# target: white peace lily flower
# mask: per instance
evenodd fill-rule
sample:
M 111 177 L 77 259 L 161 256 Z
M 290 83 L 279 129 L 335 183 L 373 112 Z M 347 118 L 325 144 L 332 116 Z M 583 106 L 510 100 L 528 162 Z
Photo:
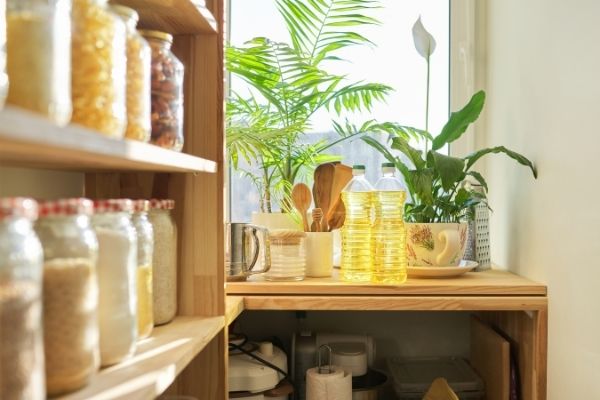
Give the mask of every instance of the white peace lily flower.
M 424 58 L 428 60 L 431 55 L 434 51 L 436 47 L 436 42 L 432 35 L 426 30 L 421 21 L 421 17 L 420 16 L 413 26 L 412 30 L 415 47 L 418 53 Z

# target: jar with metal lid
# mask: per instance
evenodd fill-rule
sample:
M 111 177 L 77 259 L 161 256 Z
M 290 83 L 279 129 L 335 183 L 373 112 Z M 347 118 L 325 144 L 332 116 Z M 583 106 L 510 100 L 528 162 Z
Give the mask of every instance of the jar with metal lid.
M 153 292 L 154 322 L 158 325 L 170 322 L 176 314 L 177 308 L 177 231 L 175 223 L 171 213 L 174 208 L 175 204 L 174 200 L 166 200 L 152 199 L 149 215 L 149 219 L 152 224 L 154 235 L 154 249 L 152 266 L 153 268 Z
M 151 118 L 152 126 L 151 143 L 159 146 L 177 151 L 182 151 L 184 139 L 183 132 L 183 90 L 184 66 L 174 55 L 170 50 L 172 43 L 173 37 L 167 33 L 155 31 L 141 30 L 140 33 L 147 39 L 152 51 L 151 88 L 152 93 L 151 100 L 152 114 Z
M 271 267 L 265 274 L 265 279 L 272 281 L 297 281 L 305 279 L 306 270 L 305 243 L 306 234 L 303 231 L 284 229 L 275 229 L 269 231 Z
M 10 82 L 7 103 L 44 115 L 58 125 L 65 125 L 70 121 L 72 109 L 71 91 L 71 0 L 57 0 L 53 1 L 41 0 L 7 0 L 7 70 Z
M 148 217 L 148 213 L 151 203 L 147 200 L 134 200 L 134 212 L 132 220 L 137 233 L 137 288 L 138 306 L 137 310 L 138 332 L 138 339 L 142 339 L 150 336 L 154 326 L 153 311 L 152 262 L 154 243 L 153 229 Z
M 92 224 L 96 234 L 99 246 L 97 268 L 99 291 L 99 316 L 100 350 L 101 366 L 107 366 L 120 362 L 133 354 L 136 348 L 137 332 L 137 233 L 131 221 L 131 216 L 133 209 L 133 204 L 131 200 L 123 199 L 112 199 L 94 201 L 95 208 Z
M 76 390 L 86 385 L 99 367 L 99 339 L 97 318 L 98 298 L 96 267 L 98 244 L 95 234 L 91 227 L 90 218 L 93 212 L 93 203 L 90 199 L 74 198 L 39 203 L 39 217 L 35 229 L 44 249 L 43 301 L 44 315 L 44 345 L 46 365 L 46 388 L 49 396 L 54 396 Z
M 0 198 L 0 396 L 4 399 L 17 399 L 42 400 L 46 398 L 44 372 L 44 357 L 42 327 L 42 271 L 43 255 L 41 245 L 32 227 L 32 223 L 37 217 L 37 203 L 31 199 L 21 198 Z
M 6 98 L 8 90 L 8 76 L 6 72 L 6 0 L 0 0 L 0 109 L 2 109 L 4 105 Z
M 125 134 L 125 138 L 146 142 L 150 141 L 151 123 L 151 109 L 150 104 L 151 92 L 150 88 L 151 76 L 151 51 L 149 46 L 145 39 L 135 30 L 139 19 L 137 12 L 130 8 L 117 5 L 112 5 L 110 10 L 122 18 L 126 25 L 127 78 L 126 95 L 127 123 Z
M 126 33 L 125 22 L 108 10 L 105 0 L 73 0 L 72 21 L 72 102 L 73 108 L 72 121 L 111 137 L 122 138 L 126 127 L 126 73 L 127 69 L 126 50 Z

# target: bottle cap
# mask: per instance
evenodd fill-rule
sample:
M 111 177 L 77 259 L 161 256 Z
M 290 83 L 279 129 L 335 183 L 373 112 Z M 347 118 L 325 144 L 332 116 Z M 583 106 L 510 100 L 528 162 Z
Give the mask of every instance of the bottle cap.
M 386 163 L 382 163 L 381 166 L 383 168 L 395 168 L 395 164 L 390 162 L 384 162 Z
M 365 166 L 363 165 L 356 164 L 354 165 L 353 165 L 352 169 L 355 170 L 363 170 L 363 171 L 365 170 Z

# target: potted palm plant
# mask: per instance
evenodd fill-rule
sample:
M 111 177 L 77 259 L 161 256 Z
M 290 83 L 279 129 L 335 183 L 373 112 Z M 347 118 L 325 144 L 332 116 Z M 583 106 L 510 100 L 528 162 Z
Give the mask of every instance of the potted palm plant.
M 345 76 L 329 73 L 324 63 L 342 62 L 339 51 L 350 46 L 371 45 L 370 40 L 359 33 L 361 27 L 378 23 L 369 13 L 380 5 L 375 1 L 353 0 L 323 0 L 317 1 L 277 0 L 277 6 L 289 34 L 289 43 L 276 42 L 264 37 L 253 38 L 240 47 L 230 46 L 226 47 L 226 67 L 229 72 L 243 79 L 250 87 L 250 96 L 233 93 L 227 103 L 227 149 L 234 168 L 249 177 L 260 192 L 260 207 L 262 212 L 271 213 L 277 204 L 282 211 L 290 211 L 289 195 L 293 185 L 299 181 L 308 180 L 316 165 L 336 160 L 340 158 L 326 153 L 335 144 L 363 134 L 359 132 L 342 135 L 334 142 L 323 140 L 311 144 L 304 140 L 311 125 L 311 118 L 319 110 L 326 109 L 339 116 L 345 113 L 370 110 L 375 102 L 383 100 L 392 89 L 381 83 L 350 82 Z M 254 167 L 254 171 L 243 170 L 240 165 L 241 159 Z M 382 128 L 380 124 L 370 123 L 374 129 Z
M 452 113 L 440 133 L 434 137 L 428 132 L 428 126 L 423 130 L 398 125 L 398 130 L 404 130 L 416 133 L 424 143 L 424 151 L 413 147 L 405 137 L 391 133 L 389 137 L 391 148 L 397 150 L 404 158 L 392 153 L 388 148 L 372 138 L 366 136 L 361 138 L 382 153 L 403 175 L 411 198 L 405 203 L 405 218 L 407 222 L 407 247 L 409 266 L 448 266 L 457 265 L 461 260 L 465 250 L 467 236 L 467 220 L 472 217 L 473 207 L 481 202 L 487 205 L 486 194 L 489 187 L 483 176 L 474 169 L 476 162 L 486 155 L 502 153 L 530 169 L 534 177 L 537 178 L 537 171 L 532 162 L 522 155 L 502 146 L 481 149 L 461 158 L 447 155 L 440 152 L 444 147 L 458 139 L 465 133 L 470 124 L 477 120 L 484 106 L 486 92 L 480 91 L 473 95 L 469 102 L 461 110 Z M 416 49 L 426 59 L 428 72 L 430 57 L 435 49 L 435 41 L 422 25 L 419 19 L 413 28 Z M 467 183 L 468 178 L 477 183 L 483 188 L 483 192 L 474 189 Z M 428 118 L 429 90 L 429 77 L 427 83 L 426 121 Z

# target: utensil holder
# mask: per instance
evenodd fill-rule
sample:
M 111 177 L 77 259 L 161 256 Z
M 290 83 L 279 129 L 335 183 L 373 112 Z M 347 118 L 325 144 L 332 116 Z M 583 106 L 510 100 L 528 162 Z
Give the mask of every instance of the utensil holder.
M 306 277 L 328 277 L 332 275 L 333 261 L 333 232 L 306 232 Z

